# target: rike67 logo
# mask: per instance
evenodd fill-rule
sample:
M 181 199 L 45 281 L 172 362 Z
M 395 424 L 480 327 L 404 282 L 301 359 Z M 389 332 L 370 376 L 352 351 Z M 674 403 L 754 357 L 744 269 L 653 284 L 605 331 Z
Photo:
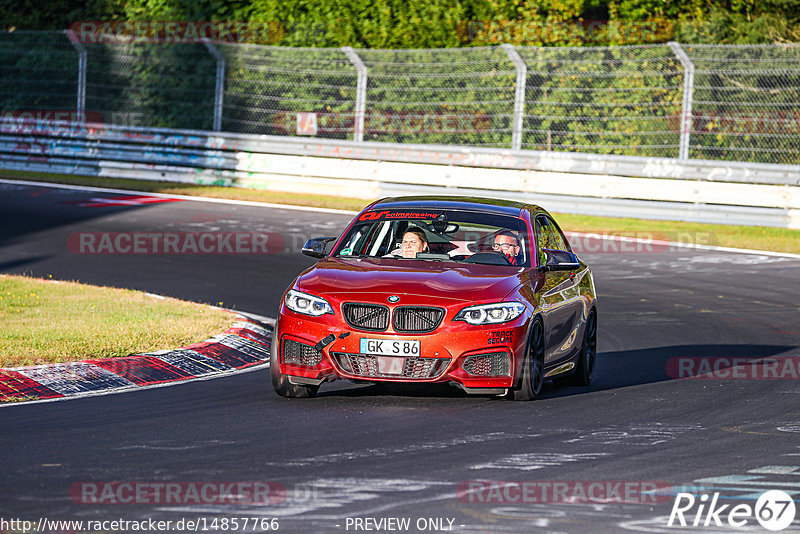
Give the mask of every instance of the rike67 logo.
M 793 522 L 796 512 L 796 506 L 791 496 L 782 490 L 770 490 L 760 495 L 754 506 L 747 504 L 720 504 L 720 493 L 715 493 L 710 498 L 708 494 L 703 494 L 699 498 L 689 493 L 677 493 L 667 525 L 674 526 L 746 528 L 754 523 L 753 518 L 764 528 L 771 531 L 779 531 L 785 529 Z

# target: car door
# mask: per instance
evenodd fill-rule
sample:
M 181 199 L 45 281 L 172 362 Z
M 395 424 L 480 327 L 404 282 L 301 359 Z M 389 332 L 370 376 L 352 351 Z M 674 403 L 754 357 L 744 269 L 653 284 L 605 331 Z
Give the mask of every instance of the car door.
M 572 356 L 578 345 L 576 341 L 578 327 L 580 322 L 582 302 L 574 271 L 546 271 L 540 300 L 545 330 L 545 362 L 546 366 Z M 537 241 L 537 265 L 544 265 L 548 251 L 569 251 L 569 247 L 563 235 L 555 223 L 548 215 L 538 214 L 535 219 L 534 227 Z

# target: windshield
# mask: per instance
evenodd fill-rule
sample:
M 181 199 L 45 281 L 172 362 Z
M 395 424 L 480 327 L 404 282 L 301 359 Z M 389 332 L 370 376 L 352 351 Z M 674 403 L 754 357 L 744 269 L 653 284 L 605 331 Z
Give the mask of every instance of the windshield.
M 530 250 L 525 222 L 517 217 L 458 210 L 439 210 L 409 211 L 366 211 L 350 229 L 333 252 L 334 257 L 362 257 L 410 260 L 447 261 L 509 266 L 530 266 Z

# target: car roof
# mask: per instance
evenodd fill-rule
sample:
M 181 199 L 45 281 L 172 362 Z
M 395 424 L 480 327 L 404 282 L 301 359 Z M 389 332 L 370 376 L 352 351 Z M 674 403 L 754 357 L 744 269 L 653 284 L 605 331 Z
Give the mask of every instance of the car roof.
M 542 209 L 537 206 L 520 202 L 494 198 L 447 196 L 405 196 L 403 197 L 391 197 L 378 200 L 367 209 L 371 210 L 388 209 L 395 210 L 426 209 L 461 210 L 477 211 L 519 217 L 522 210 L 529 210 L 533 211 Z

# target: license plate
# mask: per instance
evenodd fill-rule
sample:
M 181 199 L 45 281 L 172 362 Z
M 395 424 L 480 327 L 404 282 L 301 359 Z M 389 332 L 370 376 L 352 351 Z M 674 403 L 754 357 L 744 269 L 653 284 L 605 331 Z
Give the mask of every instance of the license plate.
M 360 352 L 363 354 L 389 356 L 416 357 L 420 355 L 420 340 L 398 340 L 382 339 L 360 338 Z

